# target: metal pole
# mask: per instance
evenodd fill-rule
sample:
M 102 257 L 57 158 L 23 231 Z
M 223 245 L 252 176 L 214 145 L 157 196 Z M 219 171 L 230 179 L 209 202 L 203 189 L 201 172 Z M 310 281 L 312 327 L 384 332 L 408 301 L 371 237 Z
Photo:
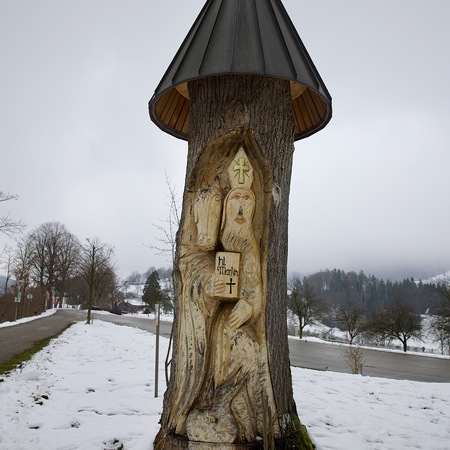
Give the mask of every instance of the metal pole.
M 17 297 L 15 297 L 15 302 L 16 306 L 15 311 L 15 316 L 14 321 L 17 321 L 18 317 L 18 308 L 20 300 L 19 294 L 20 296 L 20 292 L 19 292 Z
M 155 367 L 155 393 L 154 398 L 158 397 L 158 382 L 159 360 L 159 339 L 160 317 L 160 304 L 156 304 L 155 307 L 155 318 L 156 334 Z
M 17 280 L 16 282 L 18 289 L 17 295 L 15 298 L 16 307 L 15 312 L 15 317 L 14 321 L 17 321 L 18 317 L 18 312 L 19 304 L 21 300 L 22 292 L 21 294 L 21 289 L 24 282 L 21 280 Z

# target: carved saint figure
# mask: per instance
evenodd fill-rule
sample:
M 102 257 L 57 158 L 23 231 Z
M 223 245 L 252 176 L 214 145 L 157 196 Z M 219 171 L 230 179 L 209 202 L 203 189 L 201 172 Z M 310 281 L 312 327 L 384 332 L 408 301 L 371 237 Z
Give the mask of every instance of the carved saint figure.
M 211 442 L 232 442 L 254 441 L 257 435 L 262 435 L 261 357 L 257 323 L 263 306 L 260 253 L 254 234 L 252 223 L 256 206 L 255 195 L 250 188 L 251 180 L 239 176 L 230 180 L 231 188 L 222 204 L 221 190 L 215 185 L 201 189 L 194 195 L 193 214 L 197 230 L 196 250 L 183 256 L 180 260 L 180 268 L 182 279 L 182 296 L 180 300 L 178 337 L 179 347 L 176 363 L 177 368 L 175 390 L 169 420 L 177 435 L 187 435 L 190 441 Z M 229 287 L 222 277 L 216 277 L 215 254 L 217 250 L 240 254 L 238 293 L 237 298 L 229 298 L 225 294 Z M 241 149 L 239 165 L 235 170 L 251 171 L 245 154 L 245 165 Z
M 198 235 L 196 251 L 187 254 L 180 258 L 180 268 L 182 285 L 179 306 L 178 336 L 179 342 L 179 348 L 176 361 L 176 377 L 175 390 L 169 418 L 169 426 L 174 429 L 176 434 L 186 435 L 186 419 L 193 404 L 199 396 L 208 370 L 208 355 L 211 350 L 210 340 L 212 321 L 219 304 L 208 294 L 212 288 L 210 280 L 215 268 L 215 249 L 218 237 L 222 206 L 222 195 L 220 189 L 214 185 L 199 190 L 196 194 L 193 203 L 193 213 Z

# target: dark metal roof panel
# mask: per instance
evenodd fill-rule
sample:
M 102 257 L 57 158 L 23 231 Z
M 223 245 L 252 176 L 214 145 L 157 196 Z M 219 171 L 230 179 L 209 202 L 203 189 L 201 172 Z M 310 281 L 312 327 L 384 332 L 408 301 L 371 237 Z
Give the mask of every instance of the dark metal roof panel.
M 217 15 L 211 19 L 213 20 L 209 39 L 204 42 L 205 46 L 204 53 L 199 55 L 200 59 L 199 72 L 199 77 L 207 76 L 211 73 L 228 73 L 233 61 L 233 47 L 229 44 L 233 39 L 235 31 L 234 9 L 229 1 L 224 2 L 214 2 L 217 9 Z
M 193 79 L 226 74 L 251 74 L 271 76 L 293 81 L 293 112 L 295 116 L 299 114 L 306 117 L 295 117 L 297 126 L 295 138 L 299 139 L 317 131 L 328 123 L 331 117 L 331 98 L 280 0 L 208 0 L 193 25 L 157 88 L 149 104 L 151 119 L 164 130 L 180 138 L 187 139 L 189 99 L 186 83 Z M 178 93 L 174 96 L 168 92 L 175 87 Z M 176 98 L 176 95 L 184 96 L 184 100 Z M 182 114 L 182 121 L 176 114 Z
M 305 58 L 304 47 L 298 35 L 283 6 L 278 1 L 271 4 L 271 11 L 275 18 L 274 22 L 279 26 L 278 34 L 279 36 L 278 42 L 283 44 L 285 51 L 285 61 L 283 65 L 285 71 L 289 65 L 293 71 L 291 79 L 299 81 L 299 76 L 303 84 L 313 87 L 317 87 L 317 81 L 312 74 L 311 67 L 312 61 Z M 276 53 L 273 51 L 270 53 L 276 57 Z
M 305 46 L 304 45 L 284 7 L 280 1 L 273 2 L 273 4 L 278 23 L 284 24 L 282 31 L 284 40 L 288 49 L 290 49 L 289 54 L 293 61 L 294 66 L 296 70 L 296 80 L 316 89 L 331 101 L 331 97 Z

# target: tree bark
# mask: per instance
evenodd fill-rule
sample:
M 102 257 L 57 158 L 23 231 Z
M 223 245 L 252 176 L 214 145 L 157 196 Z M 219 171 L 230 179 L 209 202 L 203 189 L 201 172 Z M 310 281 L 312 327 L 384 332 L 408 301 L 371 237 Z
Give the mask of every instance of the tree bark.
M 298 418 L 293 395 L 288 345 L 286 308 L 287 290 L 288 215 L 290 184 L 294 146 L 294 123 L 289 82 L 264 76 L 240 75 L 226 75 L 196 80 L 189 83 L 190 108 L 189 141 L 183 207 L 180 231 L 186 218 L 187 196 L 194 191 L 202 174 L 198 173 L 199 161 L 205 151 L 210 151 L 211 142 L 220 142 L 221 136 L 232 136 L 231 139 L 251 141 L 260 154 L 261 173 L 265 202 L 260 238 L 262 253 L 262 271 L 265 296 L 265 332 L 273 396 L 278 420 L 275 436 L 275 444 L 277 449 L 310 449 L 312 445 Z M 172 364 L 172 375 L 165 397 L 160 431 L 154 446 L 159 449 L 186 448 L 179 442 L 169 444 L 166 430 L 176 367 Z M 181 238 L 178 234 L 177 241 L 177 251 L 174 267 L 174 281 L 175 303 L 179 296 L 180 284 L 179 265 Z M 176 328 L 174 334 L 174 362 L 177 349 Z M 175 304 L 175 316 L 179 313 Z

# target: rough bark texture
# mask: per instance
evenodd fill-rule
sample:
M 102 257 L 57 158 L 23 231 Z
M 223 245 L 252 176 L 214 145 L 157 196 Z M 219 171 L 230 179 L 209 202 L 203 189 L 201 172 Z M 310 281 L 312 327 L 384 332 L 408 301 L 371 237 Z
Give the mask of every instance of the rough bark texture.
M 237 139 L 252 141 L 260 151 L 265 180 L 264 188 L 268 199 L 265 217 L 268 223 L 261 241 L 265 256 L 262 266 L 266 296 L 266 331 L 270 373 L 280 433 L 275 439 L 276 449 L 303 449 L 312 448 L 310 441 L 298 418 L 293 397 L 287 335 L 286 313 L 288 228 L 288 210 L 293 151 L 293 133 L 294 129 L 289 82 L 262 76 L 229 75 L 196 80 L 189 83 L 190 107 L 189 142 L 184 196 L 193 189 L 195 180 L 202 175 L 195 172 L 199 159 L 206 147 L 224 135 L 234 134 Z M 180 441 L 176 442 L 169 436 L 166 427 L 173 388 L 172 378 L 165 396 L 163 413 L 161 421 L 162 427 L 155 443 L 157 449 L 187 448 L 187 442 Z M 175 296 L 179 288 L 178 262 L 180 255 L 178 250 L 174 270 Z M 173 352 L 177 352 L 177 343 L 175 339 Z M 176 368 L 172 366 L 172 375 Z

